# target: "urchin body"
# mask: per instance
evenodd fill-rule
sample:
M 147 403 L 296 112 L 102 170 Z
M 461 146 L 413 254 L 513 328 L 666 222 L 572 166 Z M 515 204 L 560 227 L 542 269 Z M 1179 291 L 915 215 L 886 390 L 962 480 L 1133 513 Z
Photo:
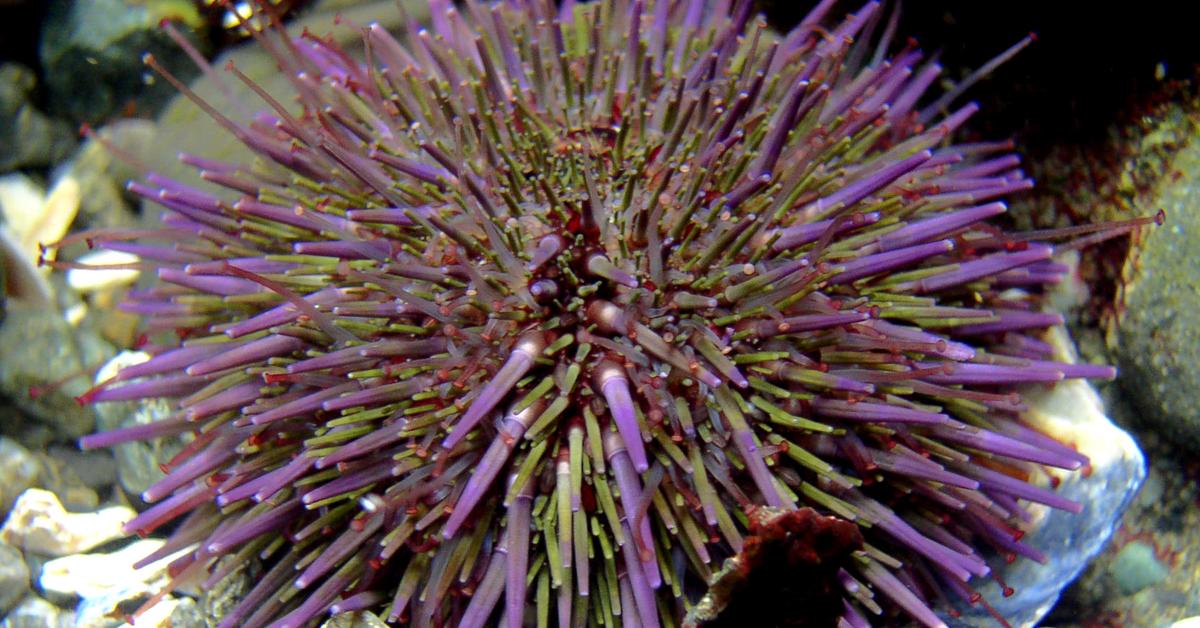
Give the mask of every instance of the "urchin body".
M 224 624 L 299 625 L 325 613 L 368 608 L 419 625 L 543 622 L 640 626 L 678 623 L 725 560 L 742 550 L 756 509 L 811 509 L 861 526 L 834 575 L 846 625 L 885 622 L 897 609 L 930 626 L 947 597 L 977 603 L 968 581 L 990 574 L 989 556 L 1044 558 L 1020 541 L 1028 501 L 1071 510 L 1080 506 L 1032 482 L 1044 465 L 1078 470 L 1087 458 L 1023 424 L 1018 386 L 1076 377 L 1112 377 L 1110 368 L 1053 363 L 1037 332 L 1062 320 L 1040 310 L 1039 289 L 1062 275 L 1051 246 L 1004 233 L 985 222 L 1005 209 L 999 198 L 1030 186 L 1005 143 L 951 145 L 948 138 L 976 109 L 916 108 L 940 69 L 910 45 L 886 60 L 891 30 L 875 2 L 828 29 L 828 1 L 788 34 L 776 35 L 751 17 L 749 3 L 612 1 L 581 5 L 568 3 L 433 4 L 433 26 L 394 37 L 376 26 L 364 27 L 365 63 L 318 38 L 262 39 L 294 82 L 301 113 L 265 97 L 268 112 L 243 125 L 200 103 L 259 156 L 253 165 L 182 156 L 225 193 L 194 189 L 150 173 L 130 190 L 166 207 L 163 229 L 89 234 L 92 244 L 139 254 L 158 266 L 159 285 L 133 294 L 125 308 L 148 316 L 149 332 L 175 331 L 181 342 L 150 345 L 154 357 L 95 389 L 90 400 L 174 397 L 179 414 L 160 423 L 86 438 L 87 447 L 190 431 L 195 436 L 146 496 L 154 505 L 129 526 L 141 534 L 187 514 L 167 548 L 196 547 L 172 569 L 177 581 L 224 576 L 239 561 L 261 558 L 269 569 Z

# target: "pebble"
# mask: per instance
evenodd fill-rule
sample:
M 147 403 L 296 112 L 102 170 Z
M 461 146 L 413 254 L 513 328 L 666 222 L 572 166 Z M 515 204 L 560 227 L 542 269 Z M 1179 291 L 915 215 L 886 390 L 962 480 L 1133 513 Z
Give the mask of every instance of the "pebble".
M 1159 188 L 1145 203 L 1145 207 L 1164 209 L 1167 218 L 1163 225 L 1147 230 L 1141 253 L 1125 291 L 1126 307 L 1114 348 L 1119 358 L 1123 388 L 1138 407 L 1142 421 L 1195 452 L 1200 452 L 1200 400 L 1195 393 L 1200 384 L 1200 258 L 1196 253 L 1200 248 L 1200 140 L 1200 125 L 1193 123 L 1190 144 L 1178 152 L 1168 170 L 1178 176 L 1163 176 Z
M 121 114 L 153 112 L 177 91 L 166 81 L 162 80 L 142 63 L 143 53 L 153 54 L 160 63 L 185 82 L 198 73 L 195 65 L 158 25 L 162 21 L 169 21 L 194 43 L 200 41 L 204 23 L 194 2 L 187 0 L 54 0 L 42 25 L 40 60 L 45 71 L 48 100 L 53 106 L 54 112 L 77 121 L 94 123 Z
M 0 517 L 5 517 L 22 492 L 35 485 L 38 479 L 40 467 L 37 460 L 27 449 L 11 438 L 0 436 Z
M 174 607 L 168 620 L 170 628 L 206 628 L 211 624 L 204 615 L 199 605 L 193 598 L 187 597 L 180 597 L 177 604 Z
M 139 119 L 123 119 L 111 122 L 96 130 L 94 136 L 86 140 L 65 166 L 65 173 L 78 181 L 81 189 L 80 220 L 90 228 L 132 227 L 138 225 L 138 216 L 130 210 L 128 201 L 132 196 L 124 190 L 127 182 L 140 177 L 141 173 L 121 159 L 116 158 L 110 147 L 139 161 L 146 162 L 155 140 L 157 126 L 151 121 Z
M 81 200 L 81 191 L 78 181 L 70 175 L 58 177 L 48 192 L 43 192 L 40 186 L 24 175 L 15 173 L 0 180 L 0 204 L 6 224 L 21 246 L 27 261 L 35 264 L 41 254 L 40 244 L 54 242 L 62 238 L 76 218 Z M 46 268 L 40 272 L 49 272 Z
M 49 600 L 66 605 L 76 599 L 85 600 L 113 599 L 114 594 L 124 600 L 130 600 L 143 596 L 147 597 L 161 589 L 167 582 L 167 567 L 177 554 L 134 570 L 133 564 L 162 547 L 165 541 L 158 539 L 142 539 L 134 542 L 115 552 L 104 554 L 77 554 L 54 559 L 43 565 L 38 585 Z
M 74 612 L 59 607 L 34 594 L 29 594 L 0 623 L 0 628 L 72 628 L 76 626 Z
M 1140 541 L 1134 541 L 1125 545 L 1118 553 L 1110 568 L 1110 572 L 1119 590 L 1125 595 L 1131 595 L 1164 580 L 1168 574 L 1167 568 L 1156 558 L 1154 548 L 1148 544 Z
M 100 269 L 73 268 L 66 272 L 67 285 L 79 292 L 99 292 L 131 284 L 136 281 L 140 273 L 136 268 Z M 125 265 L 138 263 L 140 259 L 135 255 L 119 251 L 105 250 L 92 251 L 79 257 L 76 261 L 81 264 L 97 266 L 102 265 Z
M 28 489 L 18 499 L 0 532 L 0 540 L 26 551 L 51 556 L 64 556 L 81 553 L 113 540 L 124 537 L 123 525 L 136 516 L 136 512 L 125 506 L 111 506 L 95 512 L 81 513 L 67 513 L 56 494 L 40 489 Z
M 116 470 L 115 461 L 110 451 L 106 449 L 91 451 L 81 451 L 75 448 L 61 445 L 50 445 L 46 453 L 46 457 L 61 465 L 58 473 L 69 478 L 63 483 L 74 483 L 91 489 L 102 490 L 116 484 Z
M 0 543 L 0 617 L 17 605 L 20 600 L 30 591 L 30 572 L 20 551 L 8 544 Z
M 33 97 L 37 84 L 36 74 L 29 68 L 17 63 L 4 63 L 0 68 L 0 172 L 23 168 L 45 167 L 62 159 L 75 144 L 75 136 L 71 126 L 62 121 L 51 118 L 35 107 Z
M 37 487 L 54 493 L 60 500 L 67 511 L 77 513 L 90 512 L 99 508 L 100 498 L 96 488 L 88 485 L 83 478 L 87 475 L 88 468 L 74 466 L 71 458 L 60 458 L 57 453 L 68 449 L 60 445 L 51 445 L 55 451 L 46 453 L 39 452 L 35 454 L 41 464 L 41 474 Z M 102 474 L 88 478 L 102 481 L 106 478 Z
M 67 322 L 42 308 L 14 303 L 8 303 L 5 322 L 0 327 L 0 392 L 12 399 L 22 411 L 53 428 L 61 439 L 73 439 L 92 432 L 95 426 L 95 415 L 91 407 L 80 406 L 74 399 L 91 387 L 87 377 L 76 377 L 62 381 L 74 374 L 80 374 L 101 363 L 114 353 L 113 347 L 89 330 L 72 328 Z M 31 396 L 30 389 L 41 388 L 42 394 Z
M 166 596 L 152 606 L 142 610 L 143 603 L 151 597 L 154 591 L 144 583 L 138 583 L 126 588 L 115 588 L 99 596 L 83 598 L 75 609 L 75 628 L 117 628 L 131 625 L 123 617 L 141 610 L 134 623 L 137 628 L 178 628 L 171 622 L 174 612 L 182 600 L 172 596 Z

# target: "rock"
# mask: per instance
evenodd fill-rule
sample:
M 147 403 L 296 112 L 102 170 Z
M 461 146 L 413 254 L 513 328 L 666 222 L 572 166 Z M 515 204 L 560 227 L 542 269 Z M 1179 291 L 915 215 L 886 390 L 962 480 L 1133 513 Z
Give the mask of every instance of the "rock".
M 35 265 L 29 261 L 17 237 L 4 225 L 0 223 L 0 324 L 4 321 L 5 305 L 10 298 L 20 300 L 28 304 L 44 308 L 52 306 L 53 300 L 50 285 Z
M 174 607 L 169 618 L 169 626 L 172 628 L 206 628 L 210 625 L 196 601 L 189 597 L 180 597 L 178 602 Z
M 136 268 L 91 269 L 74 268 L 67 271 L 67 284 L 73 289 L 79 292 L 100 292 L 135 283 L 140 273 Z M 76 261 L 81 264 L 92 265 L 126 265 L 135 264 L 140 261 L 137 256 L 129 253 L 104 249 L 93 251 L 79 257 Z
M 47 599 L 69 605 L 74 599 L 89 600 L 110 599 L 114 596 L 127 600 L 142 596 L 148 597 L 162 588 L 167 582 L 166 568 L 179 554 L 175 554 L 137 569 L 133 567 L 135 563 L 161 548 L 165 542 L 159 539 L 142 539 L 134 542 L 115 552 L 104 554 L 78 554 L 55 559 L 48 562 L 42 568 L 39 584 Z
M 146 489 L 164 476 L 159 466 L 160 461 L 171 459 L 183 445 L 185 436 L 164 438 L 118 444 L 112 448 L 115 457 L 118 483 L 128 495 L 139 498 Z M 173 412 L 168 402 L 162 399 L 128 402 L 101 403 L 96 406 L 98 431 L 105 431 L 162 420 L 172 416 Z M 126 351 L 119 354 L 103 366 L 96 374 L 96 381 L 102 381 L 113 375 L 124 366 L 140 363 L 150 358 L 145 352 Z
M 60 458 L 55 454 L 73 451 L 59 445 L 52 445 L 53 453 L 36 453 L 41 465 L 42 473 L 38 486 L 55 494 L 69 512 L 89 512 L 97 509 L 100 501 L 98 492 L 83 479 L 87 469 L 72 465 L 73 458 L 69 457 Z M 95 479 L 103 482 L 104 476 L 100 475 Z
M 128 227 L 137 225 L 137 216 L 130 210 L 129 195 L 125 190 L 126 182 L 140 176 L 133 166 L 116 157 L 110 147 L 136 160 L 144 161 L 153 149 L 157 127 L 153 122 L 139 119 L 116 120 L 95 131 L 95 136 L 87 139 L 64 168 L 64 176 L 68 175 L 78 181 L 81 191 L 80 219 L 90 228 Z
M 256 561 L 251 561 L 240 564 L 227 575 L 220 579 L 209 589 L 202 592 L 199 605 L 202 612 L 211 625 L 215 625 L 223 617 L 236 607 L 250 590 L 256 585 L 261 574 L 260 564 Z M 226 556 L 218 564 L 218 568 L 222 568 L 230 561 L 234 560 L 234 556 Z
M 151 54 L 172 73 L 186 80 L 198 72 L 193 63 L 159 26 L 160 21 L 169 21 L 196 45 L 202 40 L 204 24 L 194 3 L 186 0 L 54 0 L 43 25 L 40 58 L 47 76 L 46 81 L 50 99 L 58 113 L 77 121 L 95 123 L 121 113 L 151 113 L 174 94 L 174 88 L 143 65 L 143 53 Z
M 136 516 L 136 512 L 125 506 L 111 506 L 95 512 L 85 513 L 69 513 L 63 507 L 57 496 L 47 491 L 39 489 L 29 489 L 19 497 L 0 532 L 0 540 L 26 551 L 51 556 L 63 556 L 80 553 L 125 536 L 123 526 Z
M 255 157 L 244 144 L 222 129 L 218 123 L 203 112 L 187 97 L 178 94 L 158 117 L 159 131 L 153 156 L 148 158 L 160 175 L 227 196 L 228 190 L 201 179 L 196 170 L 177 161 L 178 153 L 184 152 L 233 163 L 248 163 Z M 400 26 L 401 13 L 395 10 L 397 0 L 369 0 L 350 7 L 344 2 L 322 3 L 286 25 L 294 37 L 305 30 L 324 36 L 328 35 L 350 51 L 361 45 L 361 32 L 344 25 L 377 22 L 385 28 L 395 29 Z M 221 68 L 230 62 L 280 102 L 293 102 L 294 91 L 287 76 L 278 71 L 277 64 L 257 43 L 249 42 L 223 53 L 211 62 L 214 67 Z M 202 97 L 236 121 L 246 123 L 254 112 L 263 109 L 256 97 L 235 82 L 224 80 L 240 97 L 239 102 L 230 102 L 211 76 L 201 75 L 190 87 Z M 400 0 L 410 18 L 419 22 L 428 22 L 429 6 L 427 0 Z M 149 217 L 158 213 L 156 208 L 145 212 Z M 343 18 L 341 27 L 335 24 L 339 17 Z
M 30 572 L 20 551 L 6 543 L 0 543 L 0 615 L 4 615 L 15 606 L 29 592 L 30 584 Z
M 1146 206 L 1162 208 L 1166 214 L 1165 224 L 1146 233 L 1144 246 L 1125 291 L 1126 307 L 1114 348 L 1118 356 L 1125 391 L 1133 400 L 1146 424 L 1200 452 L 1200 398 L 1194 393 L 1200 386 L 1200 256 L 1196 255 L 1200 248 L 1200 126 L 1193 122 L 1191 143 L 1178 152 L 1170 168 L 1179 176 L 1165 176 Z
M 0 433 L 14 440 L 28 450 L 44 450 L 56 437 L 54 431 L 40 421 L 26 415 L 18 408 L 5 402 L 5 404 L 0 404 Z
M 53 259 L 54 250 L 42 252 L 41 244 L 59 241 L 66 234 L 77 215 L 81 200 L 79 183 L 71 176 L 58 176 L 48 192 L 43 192 L 41 186 L 23 175 L 15 174 L 0 179 L 0 206 L 8 229 L 17 242 L 25 260 L 36 265 L 44 254 L 47 259 Z M 49 273 L 48 267 L 39 272 Z
M 1013 626 L 1034 626 L 1053 606 L 1063 591 L 1104 548 L 1125 510 L 1133 500 L 1146 474 L 1144 457 L 1131 436 L 1112 423 L 1105 415 L 1102 401 L 1090 384 L 1081 380 L 1065 380 L 1047 388 L 1033 388 L 1022 393 L 1031 409 L 1022 417 L 1036 428 L 1060 441 L 1071 445 L 1090 458 L 1090 473 L 1054 471 L 1059 483 L 1056 493 L 1084 505 L 1080 515 L 1040 506 L 1029 508 L 1035 520 L 1021 541 L 1045 553 L 1048 559 L 1045 565 L 1029 560 L 1019 560 L 996 569 L 999 577 L 1014 589 L 1014 594 L 1006 597 L 997 582 L 986 579 L 973 580 L 972 584 L 996 611 Z M 1050 330 L 1046 339 L 1055 349 L 1055 361 L 1076 362 L 1077 357 L 1065 330 L 1058 326 Z M 995 626 L 995 618 L 983 607 L 963 607 L 963 616 L 950 621 L 955 626 Z
M 74 613 L 56 606 L 36 595 L 30 594 L 0 622 L 0 628 L 73 628 L 75 624 Z
M 70 482 L 93 489 L 100 490 L 110 487 L 116 483 L 116 463 L 110 450 L 80 451 L 73 447 L 58 445 L 50 445 L 46 456 L 60 464 L 59 474 L 69 477 Z
M 37 218 L 37 210 L 44 202 L 45 193 L 42 184 L 24 173 L 12 173 L 0 177 L 0 209 L 3 215 L 4 221 L 12 232 L 22 238 L 32 227 Z
M 153 594 L 152 588 L 145 583 L 137 583 L 125 588 L 114 589 L 100 596 L 83 598 L 76 608 L 76 628 L 117 628 L 131 625 L 122 618 L 140 610 L 143 605 Z M 143 610 L 136 616 L 136 628 L 173 628 L 172 618 L 174 612 L 181 602 L 180 598 L 166 596 L 153 605 Z
M 19 495 L 36 484 L 40 471 L 40 467 L 36 458 L 15 440 L 5 437 L 0 437 L 0 517 L 6 516 Z
M 0 172 L 24 168 L 44 167 L 61 160 L 75 144 L 75 136 L 72 128 L 64 122 L 50 118 L 34 106 L 32 98 L 37 82 L 35 73 L 25 66 L 15 63 L 0 64 Z
M 0 226 L 0 297 L 12 297 L 40 307 L 50 307 L 53 302 L 51 287 L 45 277 L 45 272 L 36 267 L 36 248 L 31 249 L 27 241 L 32 224 L 41 213 L 45 203 L 45 196 L 40 184 L 24 174 L 16 173 L 0 177 L 0 212 L 3 216 Z
M 91 408 L 80 406 L 74 399 L 90 388 L 86 377 L 75 377 L 56 385 L 65 378 L 93 368 L 115 352 L 110 345 L 86 330 L 73 329 L 67 322 L 55 315 L 48 315 L 45 309 L 9 302 L 6 321 L 0 328 L 0 391 L 15 401 L 24 412 L 52 426 L 60 437 L 72 439 L 93 431 L 96 419 Z M 41 394 L 30 396 L 32 389 L 39 390 Z
M 1164 580 L 1167 576 L 1167 568 L 1156 558 L 1154 548 L 1146 543 L 1139 541 L 1134 541 L 1125 545 L 1117 554 L 1116 558 L 1110 566 L 1110 572 L 1115 581 L 1120 592 L 1125 595 L 1130 595 Z

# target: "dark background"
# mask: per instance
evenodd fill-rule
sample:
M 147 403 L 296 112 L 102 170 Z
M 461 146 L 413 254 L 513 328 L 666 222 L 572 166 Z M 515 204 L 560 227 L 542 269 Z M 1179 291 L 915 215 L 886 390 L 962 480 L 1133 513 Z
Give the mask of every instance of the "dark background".
M 898 37 L 914 36 L 927 54 L 939 53 L 945 77 L 961 78 L 1033 31 L 1038 39 L 1016 57 L 969 91 L 964 99 L 978 100 L 984 109 L 971 120 L 971 128 L 988 137 L 1014 137 L 1031 153 L 1058 143 L 1090 143 L 1098 140 L 1112 123 L 1163 91 L 1165 83 L 1154 78 L 1157 64 L 1164 64 L 1166 80 L 1195 80 L 1200 59 L 1200 3 L 1183 0 L 1102 1 L 1068 0 L 909 0 L 902 3 Z M 800 19 L 812 3 L 783 0 L 759 0 L 773 24 L 785 29 Z M 862 3 L 855 0 L 838 7 L 839 14 L 857 10 Z M 885 2 L 884 10 L 891 10 L 893 2 Z

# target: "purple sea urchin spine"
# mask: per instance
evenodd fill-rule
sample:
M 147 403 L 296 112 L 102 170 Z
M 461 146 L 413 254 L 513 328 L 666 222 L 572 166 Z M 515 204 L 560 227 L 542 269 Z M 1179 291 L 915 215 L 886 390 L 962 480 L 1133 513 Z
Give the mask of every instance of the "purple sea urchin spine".
M 976 604 L 969 580 L 990 573 L 988 548 L 1037 559 L 1042 555 L 1020 542 L 1025 500 L 1074 511 L 1080 506 L 1031 482 L 1041 465 L 1078 470 L 1087 458 L 1024 424 L 1018 385 L 1114 375 L 1108 368 L 1050 362 L 1036 333 L 1062 319 L 1041 310 L 1040 285 L 1061 276 L 1052 247 L 985 224 L 1006 209 L 996 198 L 1030 186 L 1006 143 L 954 146 L 948 137 L 977 110 L 969 103 L 940 121 L 914 108 L 939 71 L 910 46 L 890 62 L 870 47 L 880 4 L 872 2 L 825 32 L 834 2 L 824 1 L 794 32 L 776 37 L 742 0 L 705 10 L 704 3 L 627 0 L 554 6 L 538 2 L 433 4 L 433 31 L 412 24 L 395 37 L 374 24 L 362 29 L 369 55 L 363 64 L 322 38 L 258 36 L 291 80 L 302 109 L 293 113 L 238 73 L 270 110 L 242 125 L 179 86 L 261 158 L 252 166 L 182 156 L 218 189 L 201 192 L 150 172 L 129 190 L 166 208 L 163 230 L 91 233 L 89 243 L 136 253 L 158 267 L 159 287 L 130 294 L 127 310 L 146 315 L 149 332 L 176 331 L 179 338 L 86 395 L 90 401 L 171 398 L 177 414 L 157 424 L 84 438 L 85 448 L 190 431 L 195 437 L 145 496 L 157 504 L 130 525 L 143 534 L 192 511 L 170 546 L 197 545 L 177 577 L 221 576 L 223 554 L 256 555 L 270 567 L 223 624 L 301 625 L 327 612 L 386 607 L 388 619 L 418 626 L 557 619 L 559 625 L 677 625 L 724 560 L 755 544 L 763 507 L 812 521 L 808 509 L 861 524 L 833 578 L 836 611 L 847 626 L 889 622 L 898 609 L 924 625 L 942 625 L 934 610 L 951 591 Z M 1086 237 L 1122 234 L 1132 223 Z

